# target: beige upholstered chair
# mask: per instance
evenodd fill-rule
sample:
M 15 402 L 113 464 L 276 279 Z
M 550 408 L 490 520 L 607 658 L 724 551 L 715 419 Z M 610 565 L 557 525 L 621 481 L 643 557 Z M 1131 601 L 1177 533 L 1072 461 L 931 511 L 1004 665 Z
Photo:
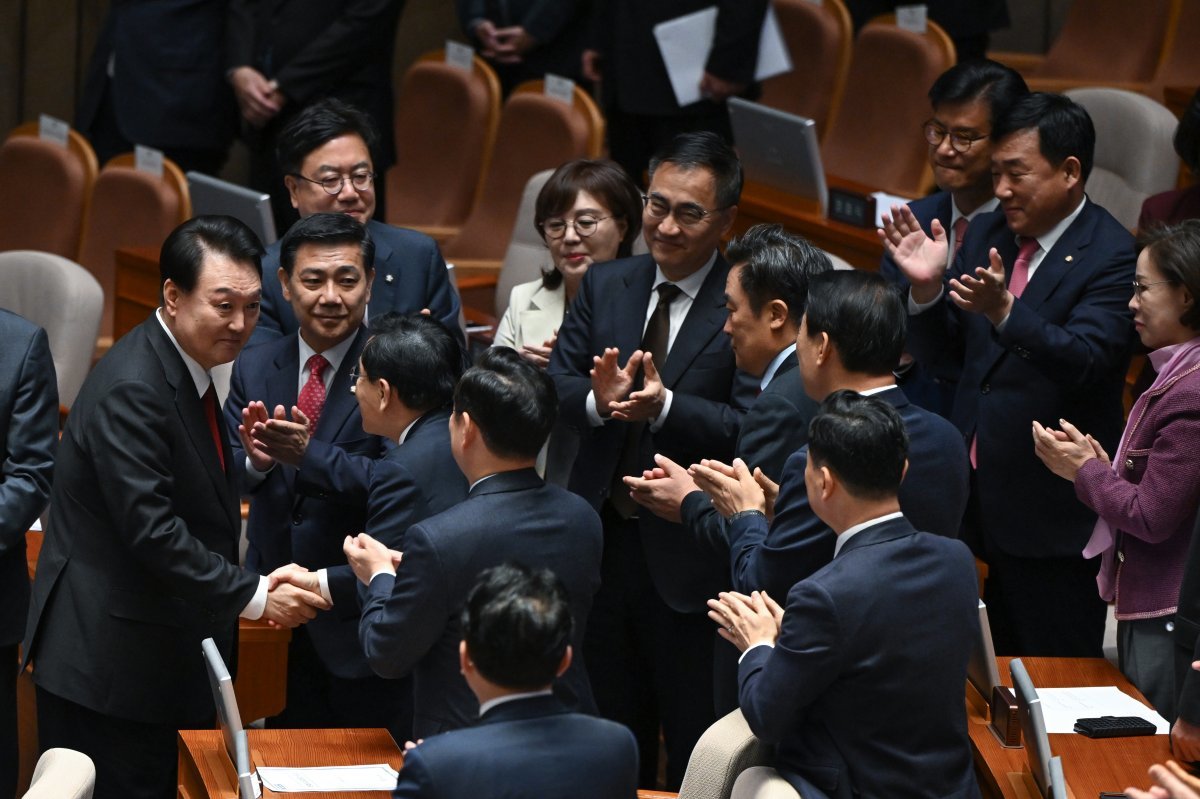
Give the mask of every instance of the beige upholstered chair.
M 678 795 L 679 799 L 729 799 L 736 779 L 740 773 L 753 766 L 764 765 L 768 762 L 769 750 L 751 732 L 741 711 L 737 709 L 718 720 L 705 731 L 691 753 Z M 650 799 L 664 796 L 661 792 L 639 791 L 639 798 Z
M 534 225 L 536 198 L 554 170 L 547 169 L 534 174 L 526 184 L 510 240 L 497 279 L 494 307 L 497 318 L 502 316 L 507 307 L 512 288 L 518 284 L 538 279 L 543 271 L 552 267 L 549 251 Z
M 22 249 L 43 251 L 74 259 L 78 256 L 83 219 L 97 173 L 96 157 L 89 143 L 75 131 L 69 131 L 66 147 L 38 138 L 38 123 L 32 122 L 16 128 L 0 148 L 0 172 L 15 190 L 6 191 L 0 200 L 0 251 Z
M 1165 107 L 1141 94 L 1110 88 L 1085 88 L 1066 91 L 1069 97 L 1087 110 L 1096 129 L 1096 143 L 1094 165 L 1086 186 L 1088 197 L 1106 209 L 1126 227 L 1132 230 L 1136 227 L 1142 204 L 1147 197 L 1175 187 L 1179 166 L 1172 142 L 1177 123 L 1174 114 Z
M 781 777 L 775 769 L 767 766 L 754 766 L 741 773 L 737 778 L 732 789 L 731 799 L 801 799 L 800 795 L 793 786 Z
M 37 763 L 29 790 L 24 794 L 23 799 L 92 799 L 95 780 L 95 767 L 93 762 L 87 755 L 74 750 L 62 748 L 53 748 L 43 753 Z
M 386 175 L 387 223 L 420 230 L 442 240 L 455 234 L 467 218 L 477 198 L 490 160 L 501 110 L 501 88 L 494 70 L 478 56 L 473 58 L 473 69 L 469 72 L 446 63 L 444 50 L 424 54 L 405 74 L 397 96 L 395 119 L 396 163 Z
M 65 410 L 70 408 L 91 366 L 104 300 L 100 285 L 86 269 L 68 259 L 49 253 L 20 250 L 0 253 L 0 305 L 22 316 L 46 330 L 57 376 L 59 403 Z
M 774 7 L 793 67 L 792 71 L 763 81 L 760 103 L 815 120 L 819 132 L 825 131 L 840 102 L 849 68 L 853 43 L 853 29 L 850 15 L 842 0 L 825 0 L 821 3 L 814 3 L 809 0 L 773 0 Z

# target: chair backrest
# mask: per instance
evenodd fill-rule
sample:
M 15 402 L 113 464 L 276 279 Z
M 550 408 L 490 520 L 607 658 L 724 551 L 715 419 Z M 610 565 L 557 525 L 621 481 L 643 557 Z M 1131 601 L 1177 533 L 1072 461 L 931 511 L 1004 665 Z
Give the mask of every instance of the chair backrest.
M 67 147 L 38 138 L 39 123 L 33 122 L 17 127 L 0 148 L 0 172 L 20 190 L 6 192 L 0 202 L 0 250 L 27 249 L 54 253 L 72 259 L 77 258 L 85 212 L 98 169 L 96 155 L 87 140 L 74 130 L 68 131 Z
M 545 94 L 543 80 L 525 82 L 515 88 L 503 108 L 492 156 L 479 199 L 459 233 L 442 246 L 445 259 L 458 263 L 462 260 L 485 261 L 498 265 L 504 256 L 526 183 L 533 174 L 573 159 L 600 156 L 604 137 L 603 117 L 593 100 L 578 87 L 574 88 L 573 103 L 569 105 Z
M 841 104 L 822 142 L 823 162 L 827 173 L 909 198 L 922 197 L 933 185 L 926 144 L 920 126 L 929 114 L 927 91 L 937 77 L 956 62 L 954 46 L 946 32 L 935 23 L 929 21 L 924 35 L 899 28 L 892 14 L 872 19 L 858 35 Z
M 53 748 L 45 751 L 39 759 L 35 768 L 29 790 L 24 794 L 23 799 L 92 799 L 96 773 L 93 761 L 85 754 L 74 750 L 62 748 Z
M 105 293 L 105 305 L 101 323 L 101 337 L 112 336 L 115 281 L 115 251 L 123 247 L 144 246 L 158 248 L 173 229 L 191 216 L 190 201 L 185 177 L 176 164 L 164 157 L 162 177 L 135 169 L 133 154 L 115 156 L 102 169 L 93 188 L 92 199 L 85 222 L 79 262 L 96 277 Z
M 1151 97 L 1160 101 L 1164 100 L 1163 89 L 1168 86 L 1194 87 L 1200 84 L 1200 47 L 1195 46 L 1200 40 L 1200 3 L 1186 1 L 1179 4 L 1178 11 L 1173 23 L 1168 26 L 1163 56 L 1153 79 L 1146 92 Z
M 70 260 L 51 253 L 18 250 L 0 253 L 0 306 L 12 311 L 46 330 L 56 373 L 60 405 L 67 408 L 71 406 L 91 366 L 104 302 L 103 292 L 98 282 L 87 270 Z
M 548 169 L 534 174 L 526 184 L 510 239 L 498 277 L 494 304 L 496 318 L 502 317 L 507 307 L 512 289 L 516 285 L 538 279 L 543 271 L 552 267 L 552 262 L 548 248 L 534 225 L 536 198 L 554 170 Z
M 1096 130 L 1095 164 L 1085 186 L 1088 196 L 1111 213 L 1128 229 L 1136 228 L 1142 204 L 1147 197 L 1175 186 L 1179 164 L 1172 142 L 1177 123 L 1176 116 L 1165 107 L 1143 95 L 1119 89 L 1088 88 L 1068 90 L 1065 94 L 1088 111 Z
M 793 67 L 790 72 L 765 80 L 762 85 L 761 103 L 791 113 L 815 119 L 819 133 L 824 133 L 841 100 L 849 67 L 853 45 L 853 30 L 851 17 L 842 0 L 825 0 L 821 3 L 814 3 L 809 0 L 773 0 L 774 8 Z
M 1161 58 L 1169 24 L 1178 0 L 1074 0 L 1069 6 L 1065 20 L 1058 36 L 1034 74 L 1035 78 L 1063 78 L 1095 80 L 1100 82 L 1123 81 L 1146 82 L 1153 77 Z M 1192 4 L 1195 0 L 1184 0 L 1185 4 Z
M 801 799 L 800 795 L 793 786 L 780 776 L 776 769 L 768 766 L 754 766 L 741 773 L 734 783 L 730 799 Z
M 771 760 L 770 749 L 757 739 L 749 728 L 741 711 L 737 709 L 718 720 L 706 730 L 697 742 L 691 754 L 679 792 L 679 799 L 729 799 L 737 775 L 751 766 L 768 764 Z
M 471 72 L 446 63 L 444 50 L 424 54 L 405 74 L 397 99 L 394 118 L 397 161 L 386 175 L 387 222 L 403 226 L 458 226 L 463 224 L 478 196 L 491 156 L 501 109 L 501 86 L 493 69 L 479 57 L 474 57 Z

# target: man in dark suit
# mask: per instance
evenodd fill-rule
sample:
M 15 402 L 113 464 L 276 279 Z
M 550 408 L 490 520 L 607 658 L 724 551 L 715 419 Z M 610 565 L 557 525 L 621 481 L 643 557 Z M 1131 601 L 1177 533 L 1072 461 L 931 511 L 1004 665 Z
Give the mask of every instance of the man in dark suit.
M 165 240 L 160 257 L 163 306 L 115 345 L 88 376 L 70 414 L 60 444 L 48 524 L 35 578 L 24 653 L 34 663 L 40 748 L 67 747 L 87 753 L 97 765 L 95 797 L 165 799 L 176 795 L 177 730 L 211 726 L 214 710 L 199 644 L 212 636 L 226 662 L 234 662 L 238 615 L 295 627 L 329 605 L 319 596 L 284 583 L 268 591 L 269 580 L 237 567 L 240 521 L 230 452 L 209 370 L 235 358 L 256 322 L 260 288 L 260 246 L 250 229 L 229 217 L 199 217 L 182 224 Z
M 583 54 L 583 75 L 590 81 L 600 81 L 611 156 L 640 186 L 647 161 L 680 133 L 705 130 L 717 133 L 727 142 L 733 139 L 725 100 L 732 96 L 744 95 L 753 89 L 760 33 L 768 3 L 764 0 L 716 0 L 717 15 L 711 47 L 699 88 L 703 99 L 681 107 L 672 88 L 653 29 L 658 24 L 714 6 L 712 0 L 671 0 L 653 3 L 642 0 L 600 0 L 594 7 L 589 47 Z
M 968 496 L 968 461 L 961 439 L 951 423 L 909 402 L 897 385 L 891 370 L 903 347 L 906 317 L 902 302 L 880 276 L 858 271 L 827 272 L 811 278 L 806 310 L 797 339 L 797 356 L 804 387 L 814 399 L 845 388 L 876 397 L 894 407 L 904 422 L 909 441 L 909 467 L 898 494 L 903 511 L 921 528 L 950 538 L 958 535 Z M 803 447 L 788 459 L 773 505 L 742 462 L 730 467 L 708 461 L 691 467 L 699 486 L 708 491 L 716 508 L 729 519 L 728 529 L 734 587 L 742 593 L 760 589 L 781 597 L 795 584 L 829 563 L 834 554 L 836 534 L 815 512 L 804 481 L 809 452 Z
M 743 413 L 754 397 L 753 379 L 735 375 L 735 359 L 723 330 L 727 315 L 723 293 L 729 267 L 717 247 L 734 220 L 742 182 L 740 165 L 731 149 L 714 133 L 681 134 L 650 163 L 651 181 L 642 226 L 650 254 L 615 261 L 588 272 L 560 332 L 548 369 L 558 389 L 564 421 L 580 431 L 581 441 L 570 483 L 605 519 L 604 579 L 589 626 L 589 670 L 602 714 L 633 728 L 639 742 L 643 785 L 654 785 L 661 713 L 668 757 L 667 782 L 677 787 L 695 741 L 715 719 L 712 696 L 713 635 L 703 616 L 705 599 L 728 585 L 728 560 L 682 535 L 678 525 L 638 510 L 620 479 L 653 468 L 656 451 L 679 463 L 732 455 Z
M 372 284 L 373 245 L 364 227 L 349 216 L 322 212 L 298 221 L 281 241 L 280 258 L 286 281 L 282 289 L 300 323 L 299 331 L 243 353 L 235 363 L 226 406 L 226 422 L 239 433 L 233 440 L 233 464 L 244 494 L 251 498 L 246 567 L 266 575 L 293 562 L 316 573 L 302 587 L 322 594 L 339 608 L 293 634 L 289 647 L 287 704 L 282 714 L 269 720 L 274 727 L 402 727 L 408 700 L 399 687 L 387 685 L 372 674 L 357 644 L 357 591 L 349 570 L 316 571 L 345 564 L 340 550 L 343 539 L 364 529 L 372 463 L 384 454 L 384 439 L 364 432 L 358 406 L 351 392 L 351 376 L 370 333 L 362 323 Z
M 612 722 L 572 712 L 553 696 L 552 683 L 568 669 L 572 659 L 572 620 L 567 590 L 551 570 L 534 571 L 507 563 L 484 570 L 469 593 L 462 614 L 462 639 L 457 650 L 460 668 L 481 708 L 477 726 L 436 736 L 407 751 L 394 797 L 485 796 L 511 793 L 529 796 L 579 796 L 585 799 L 632 799 L 637 792 L 637 746 L 629 730 Z
M 962 692 L 968 659 L 978 633 L 975 567 L 970 551 L 962 542 L 916 530 L 902 513 L 897 493 L 906 467 L 907 437 L 901 416 L 888 402 L 846 390 L 828 396 L 811 425 L 805 479 L 813 509 L 838 537 L 833 560 L 789 590 L 782 608 L 767 593 L 725 593 L 710 602 L 710 617 L 721 625 L 721 634 L 744 652 L 739 668 L 741 710 L 756 737 L 778 746 L 777 768 L 803 797 L 906 796 L 978 798 Z
M 586 36 L 591 0 L 457 0 L 456 6 L 460 27 L 496 71 L 505 96 L 522 81 L 542 79 L 546 73 L 557 74 L 577 81 L 581 80 L 581 57 Z
M 323 98 L 333 97 L 363 109 L 383 136 L 382 145 L 375 154 L 381 173 L 394 163 L 392 96 L 393 53 L 398 21 L 405 0 L 229 0 L 227 39 L 224 63 L 240 108 L 251 153 L 251 185 L 272 195 L 277 222 L 284 229 L 296 219 L 279 193 L 279 183 L 289 166 L 276 161 L 276 137 L 294 117 Z
M 924 127 L 924 135 L 929 147 L 929 159 L 939 192 L 907 204 L 923 231 L 932 236 L 934 221 L 947 233 L 948 245 L 946 267 L 950 266 L 972 220 L 997 209 L 999 202 L 993 192 L 991 175 L 992 131 L 996 120 L 1004 114 L 1014 101 L 1029 92 L 1022 77 L 1010 68 L 989 60 L 973 60 L 958 63 L 940 76 L 928 92 L 933 114 Z M 898 372 L 898 383 L 910 400 L 924 408 L 949 417 L 958 374 L 933 375 L 906 352 Z M 889 254 L 884 252 L 879 272 L 903 292 L 907 293 L 908 283 Z
M 961 371 L 952 419 L 968 443 L 975 468 L 966 532 L 990 567 L 985 596 L 998 653 L 1053 656 L 1099 656 L 1106 612 L 1094 586 L 1096 566 L 1079 557 L 1095 524 L 1095 514 L 1075 499 L 1072 486 L 1038 465 L 1029 432 L 1032 421 L 1057 427 L 1061 418 L 1090 431 L 1107 450 L 1115 446 L 1123 426 L 1122 394 L 1132 338 L 1131 314 L 1127 307 L 1135 262 L 1132 237 L 1112 216 L 1086 198 L 1083 187 L 1091 168 L 1095 135 L 1088 113 L 1064 96 L 1036 93 L 1018 100 L 992 130 L 996 142 L 992 157 L 995 190 L 1003 212 L 981 216 L 969 231 L 949 273 L 944 269 L 947 243 L 943 231 L 929 239 L 906 208 L 885 230 L 885 245 L 909 281 L 910 348 L 921 363 Z
M 14 313 L 0 309 L 0 339 L 6 343 L 0 350 L 0 421 L 0 523 L 0 623 L 0 661 L 12 670 L 0 683 L 0 797 L 14 797 L 18 778 L 18 741 L 16 687 L 18 648 L 24 633 L 30 593 L 26 557 L 26 533 L 45 509 L 50 492 L 58 439 L 58 396 L 55 370 L 45 331 Z
M 344 213 L 367 227 L 375 247 L 373 268 L 377 276 L 368 310 L 369 317 L 393 311 L 403 313 L 425 310 L 452 330 L 459 328 L 460 302 L 449 280 L 446 265 L 435 242 L 423 233 L 387 225 L 373 218 L 377 205 L 375 161 L 376 129 L 362 112 L 337 100 L 324 100 L 304 110 L 279 134 L 278 151 L 291 204 L 303 219 L 315 213 Z M 297 318 L 281 292 L 282 277 L 278 278 L 280 243 L 269 246 L 263 260 L 264 274 L 262 316 L 251 342 L 251 347 L 297 331 Z
M 101 167 L 113 156 L 133 151 L 135 143 L 159 149 L 185 171 L 196 170 L 215 176 L 224 163 L 236 130 L 237 112 L 234 96 L 225 79 L 223 61 L 227 0 L 156 0 L 152 2 L 115 1 L 110 6 L 90 61 L 75 125 L 91 141 Z
M 533 466 L 555 420 L 555 392 L 549 377 L 508 348 L 491 348 L 464 375 L 456 388 L 450 430 L 453 456 L 472 487 L 467 500 L 406 530 L 401 541 L 402 556 L 364 533 L 346 542 L 345 552 L 355 574 L 367 587 L 360 627 L 360 639 L 370 665 L 380 676 L 396 678 L 411 673 L 415 676 L 415 735 L 420 738 L 473 724 L 480 708 L 459 671 L 460 613 L 480 570 L 509 561 L 555 570 L 568 588 L 572 618 L 585 620 L 599 584 L 602 541 L 600 519 L 582 500 L 540 479 Z M 582 622 L 571 640 L 578 657 L 555 686 L 568 707 L 591 711 L 595 708 L 582 661 Z

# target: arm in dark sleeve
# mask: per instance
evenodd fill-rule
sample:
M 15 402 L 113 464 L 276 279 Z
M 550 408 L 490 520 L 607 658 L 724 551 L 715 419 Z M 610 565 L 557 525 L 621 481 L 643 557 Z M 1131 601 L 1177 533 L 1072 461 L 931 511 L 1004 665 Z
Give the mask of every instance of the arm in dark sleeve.
M 447 265 L 437 245 L 433 240 L 428 240 L 428 266 L 426 278 L 426 304 L 433 318 L 437 319 L 455 335 L 460 347 L 466 347 L 460 323 L 461 304 L 458 294 L 450 283 Z
M 558 37 L 577 16 L 578 12 L 579 0 L 542 0 L 531 6 L 519 23 L 540 45 L 551 41 Z
M 593 312 L 592 283 L 585 274 L 578 293 L 560 327 L 557 340 L 552 352 L 547 372 L 553 378 L 558 395 L 560 417 L 569 426 L 586 432 L 592 425 L 586 415 L 586 398 L 592 389 L 590 373 L 593 365 L 593 358 L 602 352 L 592 350 L 590 338 Z
M 58 415 L 59 409 L 56 376 L 45 331 L 39 328 L 29 340 L 13 384 L 8 387 L 13 397 L 3 441 L 3 461 L 0 473 L 0 554 L 6 553 L 16 546 L 23 546 L 26 532 L 46 506 L 50 490 L 58 439 Z M 17 347 L 19 343 L 8 341 L 6 347 Z
M 723 557 L 729 557 L 729 542 L 726 530 L 727 522 L 714 507 L 709 498 L 703 491 L 693 491 L 685 496 L 680 509 L 682 524 L 686 533 L 691 536 L 695 542 L 705 549 Z
M 768 4 L 767 0 L 718 0 L 718 15 L 712 49 L 706 65 L 706 70 L 717 77 L 733 82 L 748 84 L 753 82 L 757 63 L 760 35 Z
M 761 468 L 767 477 L 778 483 L 788 458 L 807 443 L 809 423 L 819 408 L 817 403 L 806 397 L 800 405 L 794 404 L 789 397 L 767 391 L 760 395 L 747 412 L 741 426 L 741 432 L 736 453 L 752 471 L 756 467 Z
M 241 66 L 255 66 L 253 49 L 255 32 L 257 25 L 253 0 L 229 0 L 228 6 L 225 42 L 226 52 L 226 70 Z
M 299 495 L 309 495 L 357 508 L 362 508 L 367 504 L 369 487 L 372 473 L 378 459 L 383 453 L 383 439 L 374 436 L 378 442 L 378 449 L 370 456 L 348 452 L 336 443 L 310 438 L 295 478 L 295 492 Z

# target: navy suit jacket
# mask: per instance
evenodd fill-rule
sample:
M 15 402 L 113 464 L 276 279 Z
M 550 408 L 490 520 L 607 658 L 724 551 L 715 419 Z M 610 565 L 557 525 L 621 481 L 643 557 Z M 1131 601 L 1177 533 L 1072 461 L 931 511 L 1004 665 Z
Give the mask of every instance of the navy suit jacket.
M 435 241 L 424 234 L 372 220 L 366 225 L 376 248 L 374 277 L 368 309 L 368 321 L 393 311 L 401 313 L 418 312 L 426 308 L 454 334 L 462 346 L 459 322 L 460 305 L 457 293 L 450 284 L 446 264 Z M 280 267 L 279 257 L 281 242 L 277 241 L 266 249 L 262 262 L 263 280 L 261 314 L 249 345 L 253 347 L 295 332 L 300 327 L 290 304 L 284 298 L 277 274 Z
M 508 701 L 490 709 L 473 727 L 429 738 L 406 754 L 393 799 L 415 799 L 419 797 L 483 797 L 487 796 L 574 797 L 581 799 L 632 799 L 636 794 L 638 759 L 636 744 L 631 732 L 617 723 L 569 711 L 552 696 L 540 696 Z
M 893 796 L 978 797 L 963 697 L 968 658 L 978 634 L 977 589 L 973 557 L 964 543 L 917 531 L 905 518 L 897 518 L 868 527 L 847 540 L 837 558 L 788 591 L 781 630 L 775 647 L 760 646 L 747 651 L 738 668 L 740 706 L 751 729 L 761 740 L 778 745 L 778 771 L 805 796 L 808 782 L 834 799 Z
M 370 332 L 362 326 L 330 384 L 325 405 L 299 468 L 277 463 L 260 482 L 251 482 L 245 475 L 245 454 L 235 429 L 248 402 L 261 399 L 270 409 L 280 404 L 289 409 L 297 402 L 299 370 L 298 332 L 242 353 L 235 363 L 225 410 L 233 452 L 232 466 L 251 502 L 247 531 L 246 566 L 264 575 L 292 561 L 310 569 L 347 566 L 329 571 L 330 589 L 339 611 L 320 614 L 306 626 L 316 650 L 330 672 L 343 678 L 362 678 L 371 674 L 357 642 L 355 605 L 347 597 L 356 595 L 353 573 L 349 571 L 342 549 L 344 537 L 365 530 L 368 490 L 373 462 L 385 453 L 384 439 L 364 432 L 357 402 L 350 390 L 350 376 Z
M 187 366 L 153 314 L 118 342 L 89 374 L 73 406 L 60 443 L 47 528 L 34 582 L 24 653 L 35 662 L 35 683 L 46 691 L 107 716 L 186 729 L 211 721 L 214 711 L 208 677 L 199 652 L 202 639 L 211 636 L 236 674 L 237 617 L 254 596 L 261 579 L 237 566 L 241 521 L 233 474 L 223 473 L 203 404 Z M 226 465 L 233 456 L 221 441 Z
M 567 673 L 555 684 L 570 706 L 590 712 L 595 709 L 584 665 L 582 642 L 592 599 L 599 586 L 602 535 L 599 517 L 582 500 L 555 486 L 546 485 L 532 468 L 495 474 L 474 485 L 467 500 L 408 529 L 400 543 L 404 558 L 395 575 L 377 575 L 367 588 L 359 630 L 362 646 L 373 670 L 381 676 L 395 678 L 415 674 L 415 736 L 422 737 L 471 725 L 478 716 L 478 703 L 459 671 L 460 616 L 468 594 L 483 569 L 513 561 L 534 568 L 549 568 L 562 580 L 568 591 L 575 627 L 572 641 L 575 657 Z
M 777 599 L 785 595 L 795 583 L 812 575 L 832 560 L 836 537 L 831 529 L 811 510 L 803 478 L 808 452 L 807 445 L 788 458 L 775 505 L 775 516 L 769 527 L 763 515 L 742 516 L 728 523 L 734 588 L 741 591 L 765 590 Z M 907 516 L 923 529 L 950 538 L 958 537 L 968 498 L 968 463 L 966 450 L 955 428 L 946 420 L 911 403 L 900 389 L 892 388 L 874 395 L 894 406 L 904 422 L 909 439 L 909 466 L 899 491 L 900 504 Z
M 19 644 L 24 634 L 30 591 L 26 558 L 26 531 L 46 508 L 50 493 L 58 440 L 58 396 L 55 369 L 45 331 L 14 313 L 0 309 L 0 376 L 0 427 L 0 591 L 0 646 Z
M 599 511 L 608 497 L 626 438 L 627 423 L 611 420 L 599 427 L 592 427 L 585 410 L 593 358 L 607 347 L 618 347 L 622 362 L 640 346 L 655 275 L 655 261 L 647 254 L 605 263 L 601 268 L 589 269 L 561 329 L 548 368 L 558 390 L 561 420 L 579 431 L 580 444 L 569 486 Z M 646 424 L 640 437 L 638 469 L 652 468 L 656 451 L 684 465 L 706 458 L 730 460 L 746 407 L 751 404 L 757 385 L 751 377 L 736 370 L 729 337 L 722 331 L 727 315 L 723 290 L 730 265 L 720 255 L 701 287 L 664 363 L 656 363 L 665 386 L 674 392 L 671 410 L 661 429 L 653 433 Z M 677 526 L 647 512 L 638 516 L 642 543 L 652 579 L 663 600 L 677 612 L 705 612 L 707 598 L 728 587 L 728 567 L 725 559 L 690 542 Z
M 1034 420 L 1057 428 L 1062 418 L 1093 435 L 1111 453 L 1123 428 L 1122 395 L 1133 335 L 1129 302 L 1135 262 L 1133 237 L 1106 211 L 1088 200 L 1077 218 L 1045 256 L 1000 333 L 984 316 L 961 311 L 947 298 L 925 312 L 909 318 L 909 344 L 915 358 L 936 368 L 962 369 L 951 418 L 966 441 L 977 435 L 977 486 L 985 543 L 1016 557 L 1075 557 L 1083 549 L 1094 526 L 1096 515 L 1076 499 L 1072 484 L 1048 471 L 1035 455 L 1029 427 Z M 1016 259 L 1017 245 L 1001 211 L 975 218 L 949 274 L 955 277 L 987 262 L 988 248 L 996 247 L 1009 271 Z
M 809 423 L 820 406 L 805 393 L 796 355 L 793 351 L 781 364 L 770 382 L 745 415 L 735 447 L 735 457 L 742 458 L 752 472 L 758 466 L 771 480 L 780 481 L 787 458 L 807 443 Z M 729 551 L 727 523 L 713 506 L 707 494 L 695 490 L 685 497 L 680 508 L 683 525 L 701 545 L 710 547 L 722 557 L 727 557 Z

